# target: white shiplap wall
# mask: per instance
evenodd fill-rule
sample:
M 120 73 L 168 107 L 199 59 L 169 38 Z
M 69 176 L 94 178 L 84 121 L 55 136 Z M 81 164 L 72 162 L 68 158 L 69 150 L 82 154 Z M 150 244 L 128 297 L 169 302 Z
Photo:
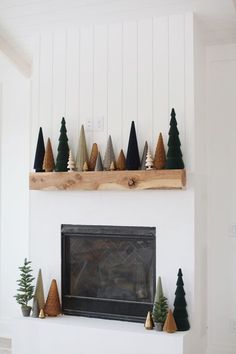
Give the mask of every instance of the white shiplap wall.
M 33 161 L 39 126 L 43 126 L 44 138 L 51 137 L 55 156 L 58 143 L 61 117 L 65 117 L 67 124 L 69 143 L 75 155 L 77 150 L 79 132 L 81 124 L 86 124 L 87 119 L 95 121 L 99 117 L 103 117 L 103 131 L 92 130 L 86 132 L 89 149 L 94 141 L 98 143 L 102 154 L 104 154 L 107 138 L 111 133 L 116 155 L 122 147 L 126 153 L 131 120 L 135 121 L 141 155 L 145 139 L 149 142 L 154 151 L 159 132 L 163 132 L 165 141 L 167 143 L 171 107 L 175 107 L 185 161 L 189 166 L 189 154 L 185 156 L 185 120 L 193 117 L 186 117 L 185 107 L 192 98 L 191 80 L 189 83 L 186 61 L 189 57 L 185 43 L 189 29 L 191 14 L 166 17 L 129 22 L 83 26 L 77 29 L 42 33 L 36 42 L 32 84 L 32 163 Z M 186 92 L 186 86 L 191 89 Z

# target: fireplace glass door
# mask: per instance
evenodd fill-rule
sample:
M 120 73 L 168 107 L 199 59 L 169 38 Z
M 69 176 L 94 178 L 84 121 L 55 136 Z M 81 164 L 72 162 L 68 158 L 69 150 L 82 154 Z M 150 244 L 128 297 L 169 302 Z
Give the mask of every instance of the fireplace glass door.
M 155 289 L 155 267 L 156 263 L 155 228 L 147 227 L 94 226 L 82 225 L 62 225 L 62 300 L 63 312 L 66 314 L 115 319 L 134 321 L 143 321 L 148 311 L 152 309 Z

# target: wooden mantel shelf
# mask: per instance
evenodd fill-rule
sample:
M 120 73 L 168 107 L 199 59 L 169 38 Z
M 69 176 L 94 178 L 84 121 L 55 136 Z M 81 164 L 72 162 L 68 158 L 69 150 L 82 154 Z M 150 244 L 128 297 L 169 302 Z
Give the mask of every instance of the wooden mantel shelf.
M 157 189 L 182 189 L 186 183 L 186 173 L 184 169 L 182 170 L 156 170 L 144 171 L 140 170 L 136 171 L 112 171 L 90 172 L 52 172 L 30 173 L 29 180 L 29 186 L 30 190 L 43 190 L 47 191 L 56 190 L 134 190 Z

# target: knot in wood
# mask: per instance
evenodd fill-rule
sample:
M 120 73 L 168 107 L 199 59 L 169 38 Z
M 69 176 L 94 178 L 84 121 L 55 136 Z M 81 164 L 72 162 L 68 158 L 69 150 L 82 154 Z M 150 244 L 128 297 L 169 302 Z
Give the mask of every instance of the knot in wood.
M 135 185 L 135 180 L 132 178 L 131 177 L 128 181 L 128 186 L 131 187 Z

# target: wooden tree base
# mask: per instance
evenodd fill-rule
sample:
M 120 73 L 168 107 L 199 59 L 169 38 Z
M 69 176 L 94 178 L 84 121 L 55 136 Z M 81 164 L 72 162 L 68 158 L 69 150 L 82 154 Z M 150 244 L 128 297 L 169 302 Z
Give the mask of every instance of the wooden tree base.
M 186 173 L 184 169 L 182 170 L 156 170 L 144 171 L 140 170 L 136 171 L 109 171 L 87 172 L 58 172 L 30 173 L 29 180 L 29 186 L 30 190 L 135 190 L 158 189 L 182 189 L 186 183 Z

